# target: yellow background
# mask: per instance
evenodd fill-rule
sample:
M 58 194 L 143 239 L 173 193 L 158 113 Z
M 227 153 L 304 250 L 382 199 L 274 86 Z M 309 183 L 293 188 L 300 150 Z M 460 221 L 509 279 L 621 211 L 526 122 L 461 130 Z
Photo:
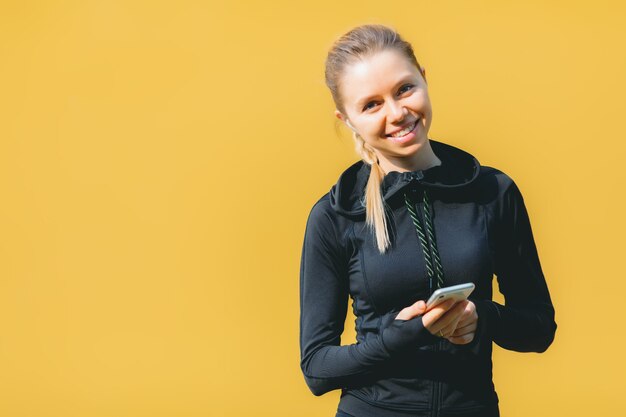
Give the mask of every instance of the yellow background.
M 555 305 L 558 328 L 555 343 L 543 354 L 521 354 L 494 347 L 494 378 L 503 416 L 623 416 L 626 410 L 622 396 L 626 368 L 624 356 L 624 197 L 626 32 L 624 7 L 617 1 L 317 1 L 306 3 L 291 1 L 15 1 L 0 2 L 0 415 L 9 417 L 94 416 L 334 416 L 339 390 L 315 398 L 306 387 L 299 366 L 299 262 L 305 222 L 311 206 L 357 158 L 347 129 L 337 131 L 332 102 L 323 80 L 324 57 L 333 39 L 360 23 L 381 23 L 393 26 L 414 45 L 418 59 L 426 68 L 434 114 L 430 137 L 471 151 L 483 165 L 495 166 L 515 178 L 525 197 L 544 270 Z M 354 340 L 354 317 L 348 317 L 344 344 Z

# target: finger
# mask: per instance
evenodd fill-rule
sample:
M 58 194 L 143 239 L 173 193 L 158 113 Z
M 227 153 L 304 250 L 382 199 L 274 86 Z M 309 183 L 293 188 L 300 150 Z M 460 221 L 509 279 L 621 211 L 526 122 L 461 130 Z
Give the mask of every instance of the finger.
M 470 333 L 465 335 L 457 337 L 448 337 L 447 340 L 448 340 L 452 343 L 457 344 L 467 344 L 471 342 L 474 339 L 475 335 L 474 333 Z
M 423 314 L 426 308 L 426 304 L 423 300 L 419 300 L 410 306 L 404 308 L 400 312 L 394 319 L 408 320 L 417 316 Z
M 442 337 L 445 337 L 452 336 L 456 330 L 456 325 L 454 322 L 444 327 L 439 330 L 438 334 L 442 335 Z
M 452 300 L 448 300 L 436 306 L 429 310 L 423 317 L 423 321 L 425 326 L 434 334 L 447 323 L 440 325 L 435 329 L 432 328 L 433 324 L 439 320 L 448 310 L 451 306 L 453 302 Z
M 423 300 L 419 300 L 411 305 L 411 306 L 407 307 L 408 311 L 412 316 L 416 316 L 421 314 L 424 312 L 426 305 L 424 301 Z
M 475 322 L 473 322 L 463 326 L 459 325 L 457 326 L 457 330 L 476 330 L 477 328 L 477 323 Z
M 455 329 L 461 317 L 464 310 L 462 308 L 455 306 L 455 307 L 447 311 L 442 315 L 437 318 L 432 322 L 431 327 L 431 331 L 437 333 L 441 330 L 446 329 L 450 332 Z M 428 320 L 426 317 L 429 313 L 423 317 Z
M 451 300 L 447 300 L 426 312 L 422 317 L 423 324 L 429 331 L 432 335 L 437 335 L 440 329 L 444 327 L 445 323 L 438 323 L 440 319 L 449 309 L 455 302 Z
M 473 323 L 477 323 L 478 319 L 478 315 L 474 312 L 469 312 L 466 309 L 457 327 L 463 327 Z
M 456 320 L 448 325 L 442 329 L 441 328 L 441 332 L 444 336 L 444 337 L 448 336 L 453 335 L 456 330 L 458 326 L 458 320 Z
M 426 310 L 426 305 L 425 301 L 421 300 L 420 300 L 415 303 L 412 306 L 414 310 L 417 315 L 423 314 Z
M 460 312 L 456 321 L 446 327 L 443 331 L 446 334 L 451 337 L 457 337 L 464 336 L 475 331 L 477 327 L 477 315 L 473 304 L 466 300 L 458 304 L 459 309 L 463 308 L 463 311 Z M 446 314 L 451 314 L 458 313 L 458 310 L 454 310 Z
M 452 308 L 454 304 L 454 300 L 448 300 L 426 311 L 429 313 L 431 317 L 435 317 L 439 318 L 443 316 L 445 314 Z
M 449 299 L 435 305 L 434 307 L 430 307 L 427 311 L 428 312 L 432 311 L 436 309 L 442 309 L 446 311 L 453 307 L 455 303 L 455 301 L 451 299 Z
M 457 327 L 455 331 L 450 335 L 455 337 L 462 336 L 463 336 L 470 333 L 475 333 L 477 329 L 476 325 L 471 324 L 471 325 L 466 326 L 461 328 Z
M 459 324 L 459 325 L 456 327 L 460 329 L 469 328 L 475 329 L 478 327 L 478 323 L 475 321 L 468 323 L 464 325 Z
M 449 328 L 443 328 L 445 329 L 441 329 L 437 334 L 444 338 L 447 338 L 453 336 L 453 334 L 454 330 Z
M 456 317 L 463 318 L 461 317 L 465 315 L 466 308 L 465 304 L 461 302 L 459 302 L 454 305 L 446 314 L 452 315 Z
M 467 320 L 467 318 L 463 317 L 462 317 L 457 324 L 456 327 L 459 328 L 465 327 L 478 324 L 476 320 Z
M 474 333 L 477 331 L 477 327 L 475 323 L 474 323 L 467 326 L 461 327 L 457 327 L 453 333 L 449 335 L 452 336 L 456 337 L 460 336 L 463 336 L 470 333 Z
M 464 327 L 477 322 L 477 319 L 474 318 L 470 316 L 468 317 L 467 315 L 463 315 L 457 326 L 458 327 Z

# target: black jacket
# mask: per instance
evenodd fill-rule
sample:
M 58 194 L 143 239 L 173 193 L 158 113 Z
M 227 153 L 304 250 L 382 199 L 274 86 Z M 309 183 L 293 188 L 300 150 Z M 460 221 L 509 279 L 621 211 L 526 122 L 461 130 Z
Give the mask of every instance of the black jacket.
M 300 277 L 300 333 L 301 367 L 306 383 L 314 395 L 321 395 L 335 389 L 342 389 L 339 409 L 357 417 L 436 416 L 498 416 L 498 398 L 492 380 L 492 341 L 505 349 L 522 352 L 543 352 L 551 345 L 556 331 L 555 313 L 538 256 L 527 211 L 519 189 L 511 178 L 498 169 L 480 165 L 476 158 L 461 149 L 430 139 L 432 149 L 443 164 L 422 171 L 390 172 L 384 177 L 381 190 L 388 209 L 388 222 L 392 246 L 385 255 L 378 252 L 373 231 L 365 224 L 364 190 L 371 167 L 360 160 L 349 167 L 330 190 L 315 203 L 308 216 L 302 250 Z M 432 335 L 423 325 L 421 316 L 408 320 L 393 320 L 400 310 L 418 300 L 426 300 L 435 289 L 425 261 L 426 253 L 438 252 L 446 286 L 472 282 L 477 286 L 469 298 L 475 303 L 478 315 L 478 328 L 474 340 L 467 345 L 458 345 Z M 430 221 L 435 232 L 424 248 L 405 202 L 409 200 L 423 221 Z M 356 321 L 357 344 L 340 345 L 350 296 Z M 495 273 L 506 305 L 492 301 L 492 280 Z M 424 192 L 430 200 L 430 210 L 424 210 Z

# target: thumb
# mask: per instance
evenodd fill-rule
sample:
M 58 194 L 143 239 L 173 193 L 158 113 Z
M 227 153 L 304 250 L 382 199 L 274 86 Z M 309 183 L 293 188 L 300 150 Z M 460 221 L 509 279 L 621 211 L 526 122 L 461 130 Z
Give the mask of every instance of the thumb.
M 411 305 L 408 306 L 401 310 L 399 314 L 396 317 L 396 319 L 407 320 L 411 319 L 424 313 L 426 309 L 426 305 L 424 301 L 420 300 Z
M 420 300 L 415 303 L 414 302 L 414 307 L 416 314 L 421 314 L 425 312 L 426 308 L 426 303 L 422 300 Z

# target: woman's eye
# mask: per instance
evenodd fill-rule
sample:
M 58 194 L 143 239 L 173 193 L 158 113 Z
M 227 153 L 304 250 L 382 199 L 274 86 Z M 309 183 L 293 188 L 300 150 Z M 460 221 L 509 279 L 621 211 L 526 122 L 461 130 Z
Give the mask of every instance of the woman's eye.
M 400 90 L 400 92 L 408 91 L 409 90 L 414 87 L 412 86 L 414 85 L 409 84 L 405 84 L 407 85 L 402 86 Z M 405 87 L 408 87 L 408 89 L 406 90 L 405 91 Z
M 399 91 L 401 93 L 408 91 L 414 87 L 412 84 L 406 84 L 402 86 Z M 364 106 L 363 111 L 365 111 L 369 110 L 372 106 L 376 104 L 375 102 L 369 102 Z
M 367 103 L 363 109 L 364 111 L 368 110 L 371 106 L 369 105 L 375 105 L 375 102 L 370 102 L 368 103 Z

